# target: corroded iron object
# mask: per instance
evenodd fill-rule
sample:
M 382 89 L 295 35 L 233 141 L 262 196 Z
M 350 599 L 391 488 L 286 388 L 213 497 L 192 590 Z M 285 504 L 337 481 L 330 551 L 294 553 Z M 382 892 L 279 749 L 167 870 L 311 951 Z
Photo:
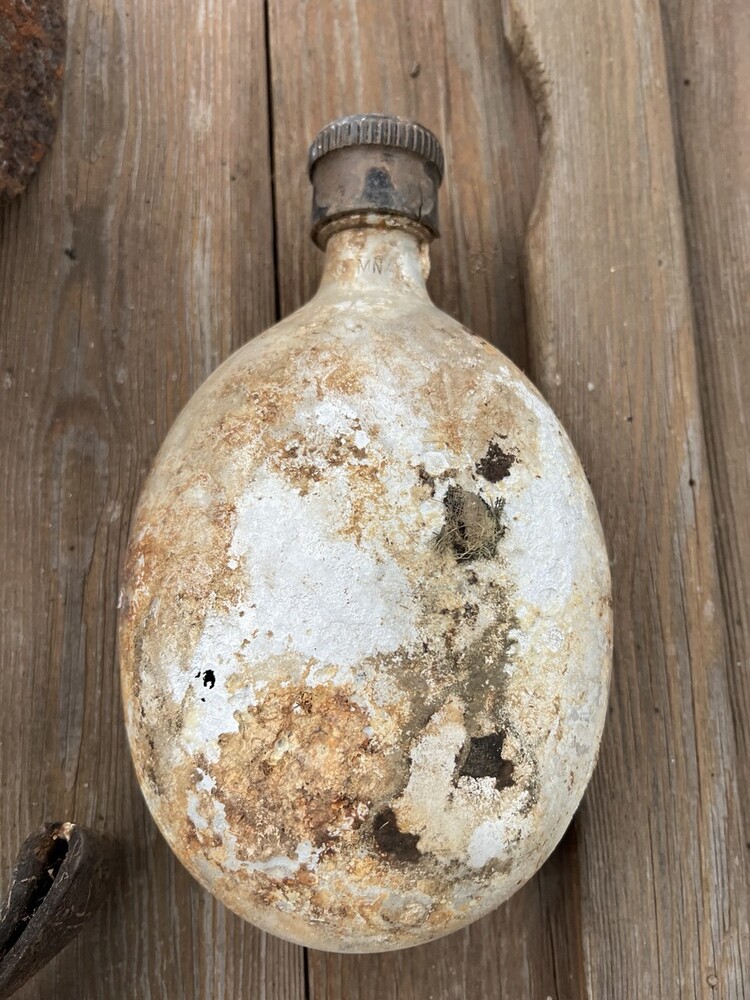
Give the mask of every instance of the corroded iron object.
M 150 809 L 173 850 L 196 878 L 235 911 L 267 930 L 312 947 L 353 952 L 403 948 L 447 934 L 497 907 L 538 869 L 568 825 L 592 772 L 604 719 L 611 657 L 610 580 L 604 542 L 586 477 L 563 429 L 538 392 L 505 357 L 432 305 L 426 290 L 430 229 L 407 215 L 385 213 L 356 204 L 317 231 L 327 253 L 322 287 L 308 305 L 235 353 L 192 398 L 165 440 L 135 515 L 123 581 L 120 639 L 123 692 L 135 768 Z M 412 150 L 388 150 L 407 169 L 424 170 Z M 328 153 L 341 164 L 358 148 Z
M 308 157 L 308 170 L 312 178 L 314 167 L 321 159 L 340 149 L 360 148 L 372 146 L 382 149 L 396 149 L 413 153 L 425 162 L 436 168 L 439 183 L 442 179 L 444 168 L 444 158 L 442 148 L 437 138 L 430 130 L 419 124 L 396 116 L 370 113 L 350 116 L 331 122 L 320 131 L 311 144 Z
M 38 168 L 55 135 L 61 95 L 65 53 L 66 26 L 62 0 L 0 0 L 0 202 L 21 193 Z
M 352 116 L 332 123 L 321 131 L 311 146 L 308 167 L 313 184 L 312 235 L 318 246 L 325 248 L 325 226 L 357 212 L 389 214 L 409 219 L 424 226 L 432 238 L 438 235 L 438 193 L 443 171 L 443 154 L 437 139 L 427 128 L 397 117 L 371 114 Z
M 71 941 L 108 895 L 112 884 L 116 854 L 113 842 L 102 835 L 73 823 L 46 823 L 24 841 L 12 872 L 6 905 L 0 917 L 0 1000 L 9 997 Z

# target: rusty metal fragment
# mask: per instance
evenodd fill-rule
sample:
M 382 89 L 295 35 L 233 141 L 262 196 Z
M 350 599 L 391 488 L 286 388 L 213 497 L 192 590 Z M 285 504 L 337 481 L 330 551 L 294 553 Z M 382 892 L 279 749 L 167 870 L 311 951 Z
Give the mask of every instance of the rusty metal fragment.
M 70 822 L 45 823 L 24 841 L 12 871 L 7 900 L 0 919 L 0 1000 L 9 997 L 71 941 L 104 900 L 111 887 L 116 854 L 113 842 L 99 833 Z
M 64 67 L 66 26 L 62 0 L 0 0 L 0 201 L 16 196 L 23 191 L 38 168 L 55 135 L 60 102 Z

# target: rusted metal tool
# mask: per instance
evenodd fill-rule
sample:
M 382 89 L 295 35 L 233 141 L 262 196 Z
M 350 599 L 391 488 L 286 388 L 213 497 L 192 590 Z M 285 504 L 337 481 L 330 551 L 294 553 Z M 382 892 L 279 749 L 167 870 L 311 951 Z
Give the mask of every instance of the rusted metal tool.
M 64 0 L 0 0 L 0 203 L 22 192 L 36 171 L 55 135 L 61 96 L 65 51 L 66 24 L 64 12 Z
M 0 917 L 0 1000 L 5 1000 L 70 942 L 103 901 L 111 888 L 116 850 L 114 842 L 104 835 L 70 822 L 45 823 L 24 841 L 12 872 L 6 905 Z

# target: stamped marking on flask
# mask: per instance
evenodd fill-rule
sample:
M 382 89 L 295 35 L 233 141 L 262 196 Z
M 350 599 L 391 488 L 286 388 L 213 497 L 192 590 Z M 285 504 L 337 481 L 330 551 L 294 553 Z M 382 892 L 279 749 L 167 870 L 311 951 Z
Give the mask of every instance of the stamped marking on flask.
M 379 256 L 376 257 L 362 256 L 357 257 L 357 273 L 383 274 L 388 272 L 390 266 L 389 262 L 383 257 Z

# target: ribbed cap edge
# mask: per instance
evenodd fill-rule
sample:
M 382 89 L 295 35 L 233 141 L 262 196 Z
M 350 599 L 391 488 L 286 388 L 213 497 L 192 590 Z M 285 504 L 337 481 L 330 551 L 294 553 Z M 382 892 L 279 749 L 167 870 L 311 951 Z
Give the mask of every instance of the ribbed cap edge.
M 443 153 L 439 140 L 429 129 L 415 122 L 392 115 L 370 113 L 350 116 L 332 121 L 317 134 L 310 148 L 308 160 L 308 172 L 312 174 L 313 167 L 320 158 L 335 150 L 358 145 L 377 145 L 408 150 L 434 164 L 442 181 L 444 165 Z

